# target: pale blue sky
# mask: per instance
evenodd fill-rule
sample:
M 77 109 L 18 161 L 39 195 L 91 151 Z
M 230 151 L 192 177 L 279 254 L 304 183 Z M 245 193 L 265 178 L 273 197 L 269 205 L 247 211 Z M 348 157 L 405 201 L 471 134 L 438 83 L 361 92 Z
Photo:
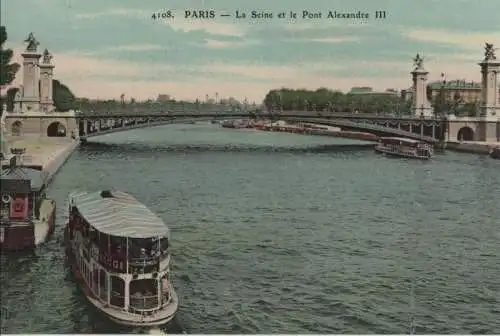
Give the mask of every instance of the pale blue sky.
M 481 59 L 485 40 L 500 45 L 500 0 L 428 0 L 414 1 L 406 0 L 282 1 L 192 0 L 184 1 L 146 0 L 3 0 L 1 22 L 7 26 L 10 46 L 20 52 L 27 34 L 32 30 L 43 48 L 47 48 L 54 54 L 55 76 L 66 84 L 79 96 L 110 98 L 123 94 L 143 100 L 164 93 L 180 98 L 204 98 L 205 94 L 243 98 L 260 101 L 269 89 L 283 86 L 313 89 L 322 86 L 346 91 L 353 86 L 371 86 L 379 90 L 392 87 L 399 89 L 409 87 L 412 58 L 418 52 L 424 54 L 431 79 L 437 79 L 442 71 L 450 78 L 479 79 L 479 68 L 476 63 Z M 264 20 L 240 19 L 218 17 L 212 20 L 187 19 L 183 17 L 185 9 L 214 9 L 217 13 L 256 10 L 298 12 L 298 20 L 276 18 Z M 300 19 L 302 9 L 325 14 L 330 10 L 341 12 L 367 12 L 371 17 L 367 20 L 331 19 Z M 151 13 L 171 9 L 176 17 L 172 20 L 151 20 Z M 375 10 L 386 10 L 386 20 L 374 20 Z

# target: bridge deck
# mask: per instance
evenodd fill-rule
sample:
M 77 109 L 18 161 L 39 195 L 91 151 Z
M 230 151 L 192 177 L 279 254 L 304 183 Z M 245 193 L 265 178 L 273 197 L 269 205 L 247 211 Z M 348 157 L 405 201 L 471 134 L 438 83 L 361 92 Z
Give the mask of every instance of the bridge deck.
M 102 116 L 98 116 L 92 115 L 91 117 L 79 115 L 80 121 L 88 121 L 93 124 L 97 124 L 96 129 L 85 132 L 80 132 L 80 138 L 84 139 L 91 137 L 133 129 L 179 123 L 186 123 L 196 121 L 208 121 L 218 119 L 236 119 L 249 117 L 248 113 L 234 113 L 228 114 L 219 113 L 213 114 L 176 115 L 174 114 L 164 115 L 159 115 L 155 117 L 145 116 Z M 433 143 L 438 142 L 434 138 L 392 127 L 383 126 L 375 123 L 378 121 L 406 122 L 410 121 L 419 122 L 439 122 L 436 120 L 408 119 L 381 118 L 376 116 L 376 119 L 357 116 L 353 119 L 351 115 L 319 116 L 304 115 L 300 116 L 294 115 L 280 114 L 279 119 L 287 121 L 311 123 L 333 126 L 366 132 L 382 134 L 389 136 L 401 136 Z M 110 125 L 102 125 L 108 123 L 109 121 Z

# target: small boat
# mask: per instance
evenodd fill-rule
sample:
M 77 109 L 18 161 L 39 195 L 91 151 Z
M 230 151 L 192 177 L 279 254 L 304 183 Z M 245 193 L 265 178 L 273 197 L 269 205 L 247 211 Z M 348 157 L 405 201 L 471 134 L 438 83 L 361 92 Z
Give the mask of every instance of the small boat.
M 229 120 L 227 120 L 221 123 L 221 127 L 226 128 L 238 129 L 249 128 L 249 122 L 242 120 L 233 120 L 235 121 Z
M 381 137 L 378 143 L 375 147 L 375 151 L 382 154 L 387 156 L 409 158 L 419 159 L 424 160 L 428 160 L 432 158 L 434 153 L 433 146 L 427 143 L 420 141 L 416 140 L 397 137 Z
M 169 230 L 160 218 L 132 196 L 124 192 L 104 190 L 100 192 L 75 192 L 70 195 L 69 206 L 69 221 L 65 229 L 65 237 L 67 261 L 89 302 L 99 311 L 116 323 L 129 326 L 154 327 L 167 323 L 173 319 L 178 309 L 178 298 L 170 281 L 170 254 L 169 249 L 170 237 Z
M 230 120 L 225 120 L 220 123 L 221 127 L 226 128 L 236 128 L 235 122 Z
M 7 251 L 18 251 L 35 247 L 46 241 L 50 234 L 54 232 L 56 205 L 55 201 L 47 198 L 45 192 L 45 175 L 42 171 L 22 166 L 20 162 L 24 149 L 15 149 L 18 153 L 10 158 L 10 165 L 1 167 L 1 196 L 0 219 L 0 250 Z
M 492 149 L 491 148 L 490 154 L 489 154 L 491 158 L 496 159 L 500 159 L 500 146 L 498 146 L 496 147 Z

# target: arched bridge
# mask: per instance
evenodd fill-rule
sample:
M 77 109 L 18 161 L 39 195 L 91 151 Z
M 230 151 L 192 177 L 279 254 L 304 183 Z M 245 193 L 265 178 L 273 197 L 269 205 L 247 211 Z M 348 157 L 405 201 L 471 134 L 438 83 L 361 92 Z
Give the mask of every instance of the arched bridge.
M 158 113 L 143 114 L 131 113 L 79 113 L 77 116 L 79 124 L 79 131 L 80 139 L 85 140 L 91 137 L 133 129 L 171 124 L 187 123 L 201 121 L 240 119 L 262 119 L 281 120 L 299 123 L 312 123 L 338 127 L 345 130 L 363 131 L 381 136 L 400 136 L 435 143 L 443 132 L 443 120 L 405 117 L 343 113 L 317 113 L 309 111 L 287 111 L 277 114 L 242 111 L 202 112 L 178 112 L 174 113 L 166 112 Z

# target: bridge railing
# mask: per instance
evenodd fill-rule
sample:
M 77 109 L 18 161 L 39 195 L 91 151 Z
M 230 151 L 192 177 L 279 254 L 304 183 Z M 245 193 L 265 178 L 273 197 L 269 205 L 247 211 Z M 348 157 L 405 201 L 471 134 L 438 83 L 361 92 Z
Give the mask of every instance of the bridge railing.
M 313 111 L 284 111 L 280 113 L 265 111 L 227 109 L 205 110 L 191 110 L 173 109 L 167 110 L 145 109 L 141 110 L 137 109 L 129 110 L 103 110 L 81 111 L 77 114 L 77 117 L 102 118 L 132 118 L 163 117 L 203 117 L 212 116 L 220 118 L 226 117 L 239 117 L 254 116 L 267 117 L 275 119 L 290 117 L 324 118 L 347 119 L 405 120 L 439 120 L 444 121 L 445 119 L 437 117 L 424 117 L 409 115 L 403 115 L 395 116 L 391 114 L 371 114 L 331 112 L 325 113 L 316 113 Z
M 248 110 L 248 108 L 237 106 L 207 104 L 199 103 L 201 104 L 189 103 L 174 103 L 160 104 L 153 103 L 149 104 L 115 106 L 110 105 L 106 106 L 88 106 L 80 108 L 78 115 L 128 115 L 139 114 L 158 115 L 170 113 L 177 114 L 198 112 L 203 113 L 235 112 L 246 110 Z
M 374 113 L 327 111 L 289 110 L 262 110 L 253 106 L 236 106 L 198 103 L 167 102 L 169 103 L 155 103 L 117 106 L 115 105 L 106 105 L 82 108 L 78 113 L 77 111 L 78 116 L 104 116 L 108 117 L 117 116 L 125 116 L 146 115 L 150 116 L 161 115 L 180 115 L 187 114 L 191 115 L 200 114 L 207 115 L 211 114 L 216 115 L 225 114 L 252 113 L 277 116 L 284 115 L 328 117 L 337 117 L 348 116 L 352 118 L 380 118 L 411 119 L 443 119 L 438 116 L 427 117 L 403 114 L 393 111 L 389 111 Z

